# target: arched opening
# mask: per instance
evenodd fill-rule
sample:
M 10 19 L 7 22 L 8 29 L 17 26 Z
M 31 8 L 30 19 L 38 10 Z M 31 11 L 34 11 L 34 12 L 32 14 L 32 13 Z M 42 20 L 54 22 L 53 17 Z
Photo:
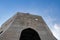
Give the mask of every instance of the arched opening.
M 18 40 L 41 40 L 37 32 L 34 30 L 30 28 L 26 28 L 28 29 L 24 29 L 21 33 L 20 39 Z

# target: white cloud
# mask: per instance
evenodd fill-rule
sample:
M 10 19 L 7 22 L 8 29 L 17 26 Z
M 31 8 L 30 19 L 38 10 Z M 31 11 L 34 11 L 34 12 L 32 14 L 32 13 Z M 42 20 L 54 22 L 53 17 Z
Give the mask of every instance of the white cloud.
M 52 13 L 50 14 L 56 13 L 54 12 L 58 10 L 55 10 L 58 8 L 54 7 L 51 7 L 51 6 L 47 8 L 41 13 L 47 14 L 43 16 L 45 17 L 42 17 L 46 20 L 45 21 L 51 30 L 54 36 L 59 40 L 60 40 L 60 24 L 56 24 L 56 23 L 58 19 L 55 17 L 54 18 L 48 14 Z
M 57 19 L 56 18 L 52 18 L 49 16 L 44 18 L 46 22 L 51 30 L 54 36 L 59 40 L 60 40 L 60 24 L 56 24 Z
M 59 30 L 60 29 L 60 25 L 56 24 L 54 26 L 55 29 Z
M 60 25 L 58 24 L 54 24 L 54 26 L 52 30 L 54 36 L 59 40 L 60 40 Z

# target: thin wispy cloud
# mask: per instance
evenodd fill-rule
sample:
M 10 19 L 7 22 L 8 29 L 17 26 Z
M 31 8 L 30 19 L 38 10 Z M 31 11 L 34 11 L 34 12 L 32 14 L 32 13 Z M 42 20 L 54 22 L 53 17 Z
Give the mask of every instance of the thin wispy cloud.
M 53 33 L 55 37 L 59 40 L 60 40 L 60 24 L 54 24 L 54 26 L 52 30 Z
M 2 25 L 7 19 L 11 17 L 14 13 L 19 11 L 20 12 L 24 12 L 28 13 L 26 12 L 33 14 L 39 15 L 43 17 L 43 18 L 47 24 L 49 28 L 50 28 L 54 35 L 54 37 L 55 35 L 57 39 L 60 40 L 60 0 L 8 0 L 10 1 L 6 0 L 0 0 L 0 25 Z
M 45 14 L 48 14 L 43 17 L 45 21 L 49 27 L 55 37 L 59 40 L 60 40 L 60 24 L 56 23 L 57 20 L 58 22 L 58 18 L 51 16 L 50 13 L 52 14 L 56 12 L 53 12 L 56 11 L 56 7 L 55 10 L 53 10 L 55 9 L 51 7 L 46 9 L 42 12 Z
M 57 19 L 56 18 L 52 18 L 49 16 L 45 18 L 45 20 L 53 34 L 58 40 L 60 40 L 60 24 L 54 23 Z

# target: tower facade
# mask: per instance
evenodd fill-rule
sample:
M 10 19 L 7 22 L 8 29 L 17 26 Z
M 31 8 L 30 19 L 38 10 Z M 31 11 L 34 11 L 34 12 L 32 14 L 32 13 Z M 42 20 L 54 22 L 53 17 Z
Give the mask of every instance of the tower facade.
M 32 40 L 37 40 L 35 38 L 37 38 L 39 40 L 57 40 L 53 35 L 52 33 L 45 22 L 44 21 L 41 16 L 33 15 L 26 13 L 20 13 L 18 12 L 17 14 L 12 17 L 3 24 L 2 25 L 0 33 L 0 40 L 24 40 L 25 39 L 28 40 L 30 37 L 31 39 L 31 40 L 34 39 Z M 36 36 L 32 36 L 34 34 Z M 29 38 L 27 39 L 27 37 Z M 33 37 L 32 39 L 31 37 Z M 34 31 L 33 32 L 33 30 L 34 30 Z M 38 35 L 38 36 L 37 37 L 37 35 Z M 24 36 L 26 37 L 23 37 Z M 30 35 L 30 36 L 29 36 L 29 35 Z

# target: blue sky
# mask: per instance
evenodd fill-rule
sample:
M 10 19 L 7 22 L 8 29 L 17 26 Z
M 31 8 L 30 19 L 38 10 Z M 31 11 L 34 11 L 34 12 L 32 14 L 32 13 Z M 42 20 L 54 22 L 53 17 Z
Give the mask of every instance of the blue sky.
M 21 12 L 28 13 L 36 15 L 42 16 L 44 20 L 49 27 L 50 29 L 53 33 L 55 37 L 59 40 L 60 40 L 60 0 L 0 0 L 0 26 L 8 19 L 11 17 L 15 14 L 17 13 L 15 12 Z

